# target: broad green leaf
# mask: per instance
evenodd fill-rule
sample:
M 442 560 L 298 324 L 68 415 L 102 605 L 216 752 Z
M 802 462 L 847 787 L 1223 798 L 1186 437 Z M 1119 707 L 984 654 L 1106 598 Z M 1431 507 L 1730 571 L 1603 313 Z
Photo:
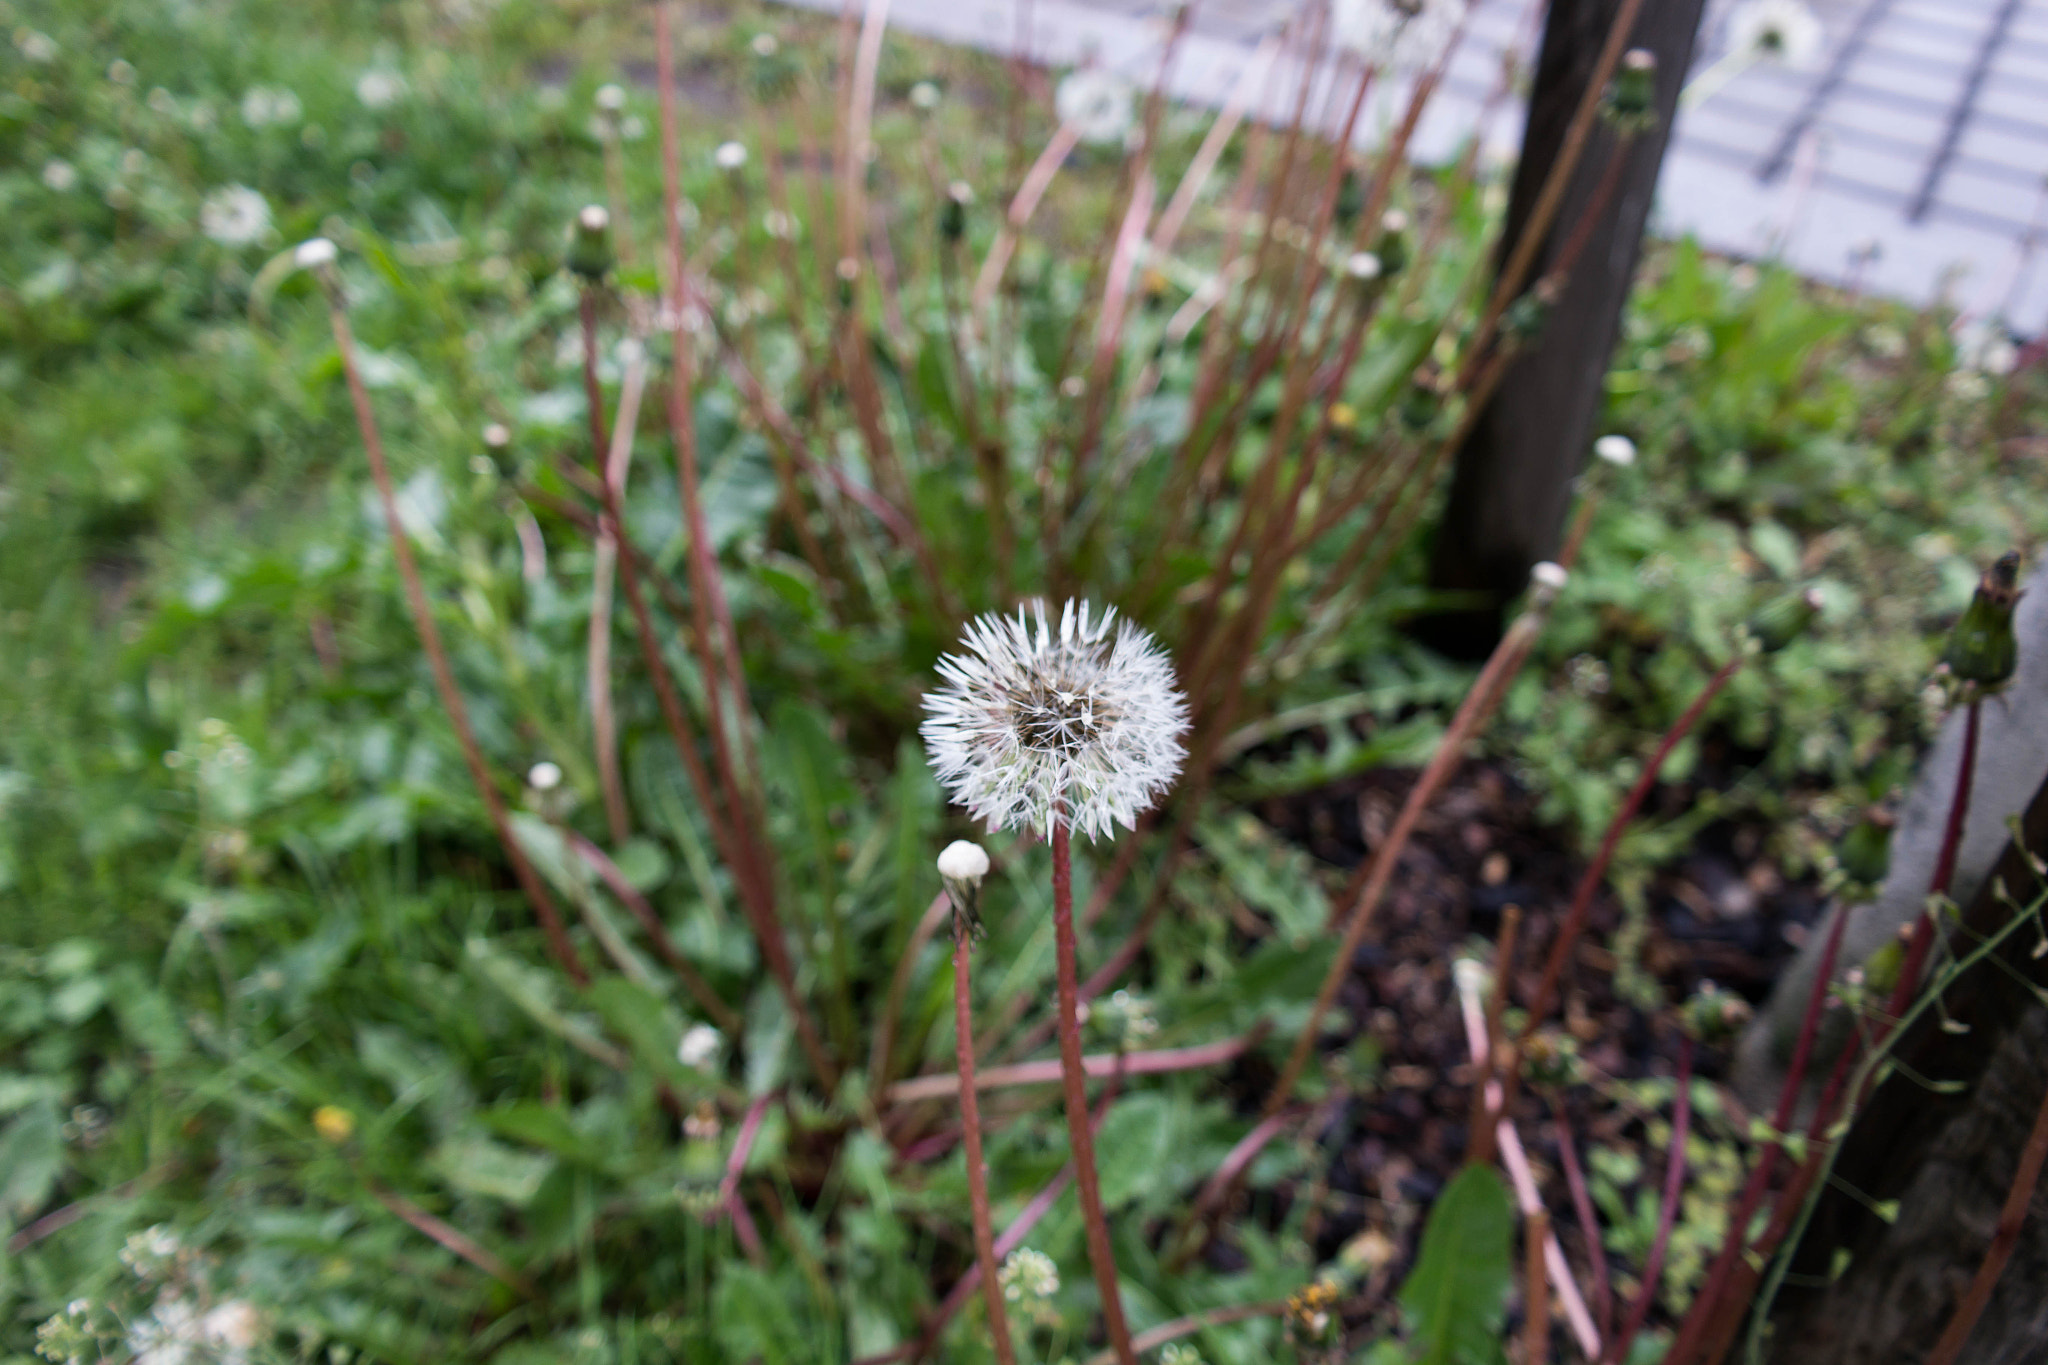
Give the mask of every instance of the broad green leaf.
M 1491 1166 L 1467 1166 L 1442 1190 L 1430 1214 L 1416 1263 L 1398 1296 L 1411 1331 L 1417 1360 L 1423 1365 L 1491 1365 L 1497 1359 L 1513 1273 L 1512 1240 L 1514 1214 L 1507 1188 Z
M 465 1193 L 496 1199 L 521 1207 L 530 1202 L 556 1164 L 553 1156 L 510 1148 L 480 1134 L 469 1133 L 453 1137 L 437 1146 L 428 1159 L 429 1168 L 452 1188 Z
M 29 1106 L 0 1131 L 0 1213 L 18 1223 L 34 1215 L 50 1195 L 64 1166 L 62 1127 L 56 1104 L 47 1099 Z

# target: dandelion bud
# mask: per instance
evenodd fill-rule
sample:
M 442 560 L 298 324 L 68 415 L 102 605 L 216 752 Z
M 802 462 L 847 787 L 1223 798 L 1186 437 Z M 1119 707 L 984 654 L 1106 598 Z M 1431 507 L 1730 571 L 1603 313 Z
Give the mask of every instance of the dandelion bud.
M 1343 172 L 1334 209 L 1335 224 L 1341 229 L 1348 230 L 1362 212 L 1365 204 L 1365 188 L 1355 170 L 1347 166 Z
M 941 236 L 947 243 L 958 243 L 964 235 L 966 226 L 966 210 L 974 201 L 973 189 L 967 182 L 956 180 L 949 185 L 941 208 L 940 221 Z
M 1739 997 L 1723 991 L 1713 981 L 1705 981 L 1682 1008 L 1680 1017 L 1681 1027 L 1696 1040 L 1707 1045 L 1718 1045 L 1728 1042 L 1746 1025 L 1752 1014 L 1751 1006 Z
M 1403 210 L 1395 209 L 1385 213 L 1381 220 L 1381 231 L 1372 251 L 1379 260 L 1383 274 L 1390 276 L 1397 274 L 1406 267 L 1410 258 L 1409 228 L 1410 224 L 1409 216 Z
M 990 860 L 985 850 L 978 844 L 965 840 L 952 842 L 938 856 L 937 865 L 947 897 L 952 907 L 955 936 L 977 936 L 981 928 L 978 906 L 981 884 L 990 867 Z
M 324 237 L 315 237 L 300 244 L 293 252 L 293 265 L 300 270 L 317 271 L 334 264 L 338 257 L 338 249 L 333 241 Z
M 1609 434 L 1596 439 L 1592 450 L 1596 458 L 1616 467 L 1625 468 L 1633 464 L 1637 456 L 1637 447 L 1626 435 Z
M 1584 1076 L 1575 1040 L 1568 1034 L 1556 1029 L 1547 1029 L 1531 1036 L 1518 1052 L 1524 1078 L 1533 1087 L 1541 1089 L 1555 1089 L 1577 1084 Z
M 1604 116 L 1616 127 L 1627 132 L 1639 132 L 1656 122 L 1655 79 L 1657 64 L 1655 55 L 1647 49 L 1637 48 L 1626 52 L 1605 93 Z
M 1425 366 L 1415 371 L 1401 398 L 1398 411 L 1402 423 L 1410 432 L 1419 434 L 1427 431 L 1436 420 L 1443 407 L 1443 399 L 1437 375 L 1431 367 Z
M 1982 577 L 1971 602 L 1953 632 L 1941 659 L 1956 679 L 1987 691 L 2001 688 L 2012 678 L 2017 662 L 2017 645 L 2012 624 L 2013 611 L 2021 595 L 2018 585 L 2019 553 L 2010 552 L 2000 557 Z
M 1818 617 L 1823 605 L 1822 596 L 1816 588 L 1809 588 L 1778 597 L 1758 610 L 1747 624 L 1748 632 L 1764 653 L 1773 653 L 1783 649 L 1804 634 Z
M 573 272 L 591 284 L 599 283 L 611 269 L 614 261 L 609 232 L 609 213 L 603 206 L 588 205 L 577 213 L 565 264 Z
M 1890 842 L 1896 819 L 1888 809 L 1874 806 L 1865 811 L 1860 820 L 1844 835 L 1833 851 L 1834 863 L 1843 883 L 1838 892 L 1844 899 L 1852 902 L 1867 899 L 1884 880 L 1889 870 Z
M 1507 309 L 1501 323 L 1504 333 L 1518 341 L 1526 342 L 1534 338 L 1543 328 L 1556 298 L 1557 286 L 1546 278 L 1518 297 Z

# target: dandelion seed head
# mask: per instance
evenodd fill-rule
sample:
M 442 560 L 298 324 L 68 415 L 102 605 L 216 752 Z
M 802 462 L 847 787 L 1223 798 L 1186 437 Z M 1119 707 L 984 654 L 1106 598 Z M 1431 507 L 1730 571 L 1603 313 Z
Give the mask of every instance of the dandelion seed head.
M 1747 0 L 1728 12 L 1725 31 L 1727 44 L 1731 50 L 1748 54 L 1754 59 L 1777 60 L 1794 69 L 1810 68 L 1818 60 L 1825 37 L 1822 22 L 1802 0 Z
M 627 102 L 627 95 L 622 86 L 614 83 L 608 83 L 599 87 L 594 95 L 594 103 L 599 110 L 612 114 L 622 112 Z
M 736 171 L 744 167 L 748 159 L 748 151 L 744 144 L 737 141 L 728 141 L 719 145 L 714 152 L 714 163 L 718 168 L 729 172 Z
M 1465 8 L 1464 0 L 1334 0 L 1330 20 L 1334 43 L 1383 69 L 1413 69 L 1436 62 L 1457 31 Z
M 1130 829 L 1171 785 L 1183 760 L 1188 711 L 1167 656 L 1148 633 L 1107 611 L 1096 614 L 1086 602 L 1067 601 L 1055 623 L 1040 600 L 1009 617 L 990 613 L 968 624 L 961 653 L 944 657 L 937 667 L 947 686 L 926 695 L 923 734 L 931 763 L 952 797 L 993 830 L 1026 824 L 1046 834 L 1057 816 L 1091 839 L 1105 837 L 1118 823 Z
M 402 76 L 390 71 L 373 69 L 363 73 L 356 82 L 355 90 L 359 101 L 368 109 L 382 109 L 395 103 L 406 93 L 406 85 Z
M 528 784 L 537 791 L 544 792 L 552 791 L 562 783 L 563 773 L 558 764 L 544 760 L 533 764 L 528 773 Z
M 1129 83 L 1114 73 L 1101 68 L 1085 68 L 1073 72 L 1061 81 L 1055 92 L 1055 110 L 1062 123 L 1072 125 L 1080 140 L 1095 145 L 1122 144 L 1133 129 L 1135 118 L 1135 91 Z
M 271 212 L 266 198 L 258 191 L 242 185 L 230 185 L 213 192 L 201 204 L 199 217 L 200 227 L 205 236 L 224 247 L 242 247 L 258 242 L 270 233 L 272 224 Z

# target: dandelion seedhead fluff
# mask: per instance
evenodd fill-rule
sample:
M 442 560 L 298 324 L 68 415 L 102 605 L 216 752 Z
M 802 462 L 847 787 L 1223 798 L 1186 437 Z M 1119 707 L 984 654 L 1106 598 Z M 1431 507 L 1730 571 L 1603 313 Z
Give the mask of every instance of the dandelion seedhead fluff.
M 962 653 L 943 657 L 937 668 L 948 685 L 926 696 L 922 732 L 933 768 L 954 799 L 993 830 L 1025 823 L 1046 835 L 1056 817 L 1092 839 L 1106 836 L 1117 823 L 1129 829 L 1172 783 L 1183 759 L 1187 709 L 1167 656 L 1148 633 L 1106 611 L 1096 615 L 1086 602 L 1067 601 L 1054 626 L 1043 602 L 1033 602 L 1012 617 L 992 614 L 976 618 L 965 630 Z

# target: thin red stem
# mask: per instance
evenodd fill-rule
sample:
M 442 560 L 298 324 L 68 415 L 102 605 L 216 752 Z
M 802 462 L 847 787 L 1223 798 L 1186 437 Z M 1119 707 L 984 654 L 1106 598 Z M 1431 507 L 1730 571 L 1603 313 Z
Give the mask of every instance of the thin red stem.
M 518 843 L 472 727 L 465 702 L 453 674 L 397 504 L 396 496 L 372 406 L 357 367 L 352 333 L 338 286 L 329 282 L 330 319 L 344 373 L 409 606 L 439 694 L 473 780 L 519 884 L 533 907 L 553 956 L 571 980 L 581 987 L 589 984 L 589 975 L 575 952 L 556 904 Z
M 1609 1362 L 1623 1362 L 1629 1359 L 1629 1348 L 1640 1331 L 1655 1300 L 1668 1245 L 1676 1219 L 1687 1165 L 1686 1147 L 1690 1120 L 1690 1095 L 1693 1061 L 1693 1043 L 1690 1035 L 1681 1035 L 1672 1136 L 1667 1162 L 1666 1177 L 1656 1234 L 1642 1273 L 1641 1286 L 1628 1317 L 1620 1332 L 1611 1338 L 1606 1357 Z
M 1073 915 L 1070 834 L 1063 819 L 1055 818 L 1051 832 L 1059 1035 L 1065 1102 L 1078 1192 L 1090 1259 L 1101 1298 L 1107 1335 L 1121 1365 L 1138 1365 L 1122 1308 L 1117 1271 L 1101 1199 L 1087 1099 L 1079 1020 L 1077 949 Z
M 1613 1322 L 1613 1304 L 1611 1287 L 1599 1222 L 1595 1213 L 1585 1175 L 1577 1154 L 1575 1137 L 1566 1114 L 1562 1096 L 1555 1096 L 1553 1104 L 1555 1119 L 1555 1138 L 1573 1209 L 1584 1240 L 1593 1281 L 1594 1307 L 1601 1333 L 1611 1332 Z
M 954 999 L 959 1096 L 975 1246 L 992 1342 L 1000 1365 L 1017 1365 L 994 1251 L 991 1213 L 976 1086 L 970 979 L 971 933 L 965 924 L 956 922 L 953 953 Z

